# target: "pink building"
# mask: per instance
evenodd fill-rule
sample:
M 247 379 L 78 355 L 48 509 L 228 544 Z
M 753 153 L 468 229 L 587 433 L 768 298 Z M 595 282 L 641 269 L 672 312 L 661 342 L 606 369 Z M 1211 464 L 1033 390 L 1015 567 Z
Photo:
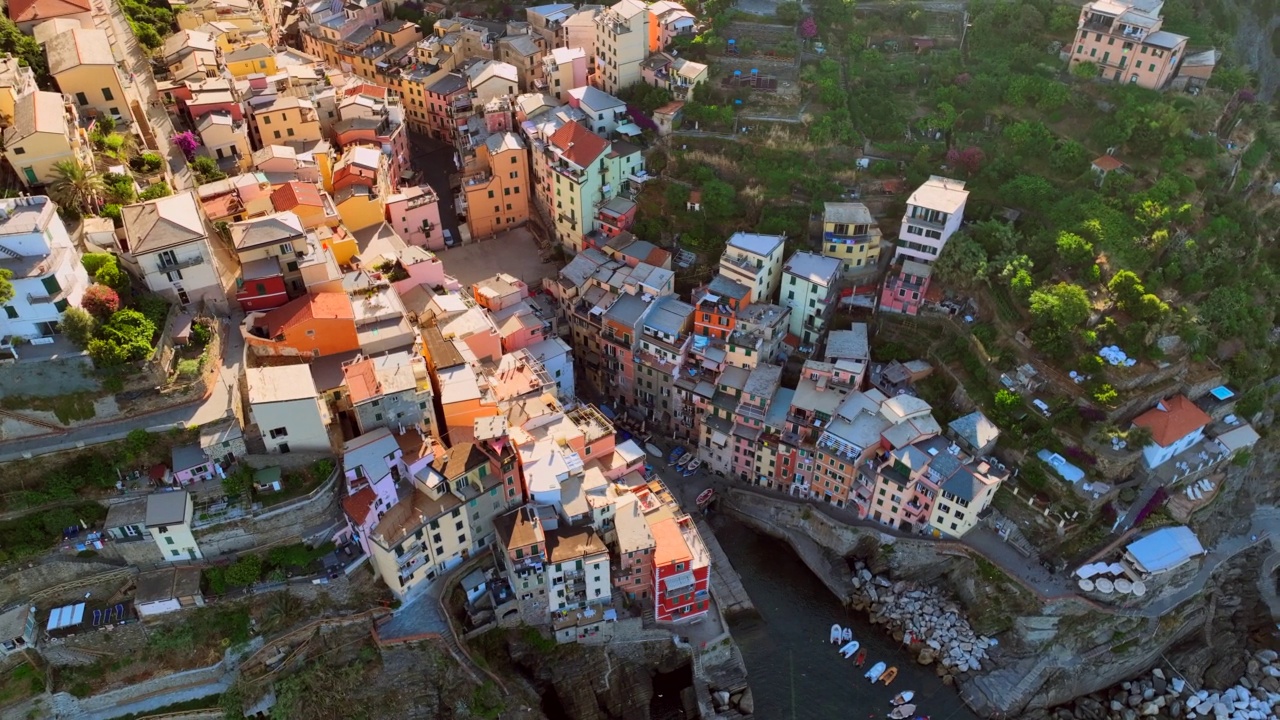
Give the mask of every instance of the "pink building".
M 917 315 L 924 304 L 931 277 L 931 267 L 911 260 L 904 260 L 900 268 L 895 271 L 891 270 L 885 281 L 879 305 L 880 311 Z
M 1151 89 L 1163 89 L 1174 76 L 1186 51 L 1188 37 L 1161 30 L 1163 20 L 1160 14 L 1164 2 L 1147 0 L 1098 0 L 1087 4 L 1082 8 L 1071 58 L 1072 67 L 1086 61 L 1097 65 L 1101 77 L 1107 80 L 1137 85 Z
M 474 284 L 472 288 L 474 298 L 478 304 L 493 313 L 513 306 L 529 297 L 528 287 L 524 282 L 513 276 L 506 273 L 499 273 L 494 276 L 482 280 Z
M 546 323 L 537 313 L 533 304 L 527 300 L 523 300 L 518 303 L 492 313 L 494 321 L 500 332 L 503 350 L 508 353 L 520 349 L 527 348 L 546 339 Z
M 445 273 L 443 264 L 435 254 L 418 247 L 409 247 L 397 252 L 397 260 L 400 267 L 408 274 L 407 278 L 393 283 L 393 287 L 398 294 L 402 295 L 419 286 L 426 286 L 432 288 L 441 287 L 448 291 L 455 291 L 461 289 L 458 281 Z
M 210 479 L 214 477 L 213 465 L 209 460 L 199 444 L 174 447 L 171 455 L 173 480 L 179 485 L 185 485 Z
M 399 236 L 411 245 L 424 246 L 431 250 L 441 250 L 445 248 L 437 195 L 429 185 L 421 185 L 402 189 L 387 198 L 385 208 L 387 219 Z

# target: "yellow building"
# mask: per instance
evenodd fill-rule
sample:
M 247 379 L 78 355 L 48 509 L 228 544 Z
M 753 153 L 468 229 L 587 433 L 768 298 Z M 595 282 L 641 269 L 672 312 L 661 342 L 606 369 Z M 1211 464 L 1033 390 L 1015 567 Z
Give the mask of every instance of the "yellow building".
M 375 148 L 366 146 L 350 146 L 335 166 L 332 182 L 334 203 L 344 225 L 349 231 L 354 232 L 385 222 L 385 200 L 391 193 L 387 156 Z
M 841 264 L 841 275 L 846 279 L 874 272 L 878 265 L 882 247 L 880 231 L 867 207 L 861 203 L 825 203 L 824 212 L 822 244 L 822 255 L 839 260 Z
M 60 90 L 75 99 L 82 115 L 109 115 L 120 121 L 130 116 L 128 101 L 111 48 L 107 33 L 103 30 L 77 28 L 58 35 L 45 44 L 50 73 L 55 79 Z
M 270 105 L 254 108 L 249 118 L 251 139 L 255 147 L 260 148 L 274 144 L 297 143 L 309 143 L 322 140 L 323 136 L 314 103 L 297 97 L 278 96 Z
M 486 238 L 512 227 L 523 224 L 528 221 L 530 193 L 528 162 L 526 147 L 518 135 L 511 133 L 494 133 L 477 147 L 474 160 L 467 168 L 462 180 L 462 188 L 465 195 L 466 219 L 472 239 Z
M 225 56 L 225 64 L 228 71 L 236 78 L 242 78 L 255 73 L 274 75 L 278 71 L 274 52 L 266 45 L 262 43 L 255 43 L 244 48 L 230 53 Z
M 78 117 L 74 105 L 67 103 L 59 93 L 38 91 L 20 98 L 16 101 L 12 125 L 4 130 L 4 155 L 26 186 L 44 185 L 57 178 L 52 166 L 65 160 L 75 160 L 90 168 L 94 162 L 86 135 L 78 126 Z

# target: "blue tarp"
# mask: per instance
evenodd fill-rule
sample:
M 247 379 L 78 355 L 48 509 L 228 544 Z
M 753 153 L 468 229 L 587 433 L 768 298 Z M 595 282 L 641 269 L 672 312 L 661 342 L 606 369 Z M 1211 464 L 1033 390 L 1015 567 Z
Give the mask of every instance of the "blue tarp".
M 1185 526 L 1162 528 L 1130 544 L 1126 550 L 1131 559 L 1138 565 L 1138 569 L 1148 573 L 1159 573 L 1174 569 L 1196 556 L 1204 554 L 1204 549 L 1191 529 Z
M 1084 476 L 1083 471 L 1069 462 L 1061 456 L 1046 449 L 1043 449 L 1037 452 L 1037 457 L 1046 463 L 1049 467 L 1066 480 L 1073 484 L 1081 480 Z

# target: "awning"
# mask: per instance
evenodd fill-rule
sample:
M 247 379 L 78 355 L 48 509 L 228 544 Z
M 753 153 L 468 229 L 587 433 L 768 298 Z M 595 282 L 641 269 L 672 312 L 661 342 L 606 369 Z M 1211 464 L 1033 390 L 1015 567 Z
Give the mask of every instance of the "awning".
M 635 124 L 628 122 L 617 127 L 617 132 L 632 137 L 641 135 L 643 130 Z
M 662 579 L 663 589 L 665 594 L 678 594 L 686 590 L 692 589 L 696 583 L 693 571 L 687 571 L 671 576 Z

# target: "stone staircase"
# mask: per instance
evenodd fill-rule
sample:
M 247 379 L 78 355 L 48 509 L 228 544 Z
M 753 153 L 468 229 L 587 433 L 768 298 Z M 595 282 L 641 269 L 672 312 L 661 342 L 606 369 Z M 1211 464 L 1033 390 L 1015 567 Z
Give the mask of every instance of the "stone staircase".
M 1033 660 L 1027 660 L 1012 668 L 1002 668 L 974 678 L 971 683 L 972 690 L 976 690 L 979 697 L 975 697 L 970 693 L 965 693 L 967 702 L 972 706 L 985 704 L 987 710 L 1004 714 L 1020 711 L 1031 700 L 1035 691 L 1041 687 L 1047 676 L 1057 668 L 1059 662 L 1056 657 L 1049 655 Z M 974 709 L 981 710 L 981 706 Z

